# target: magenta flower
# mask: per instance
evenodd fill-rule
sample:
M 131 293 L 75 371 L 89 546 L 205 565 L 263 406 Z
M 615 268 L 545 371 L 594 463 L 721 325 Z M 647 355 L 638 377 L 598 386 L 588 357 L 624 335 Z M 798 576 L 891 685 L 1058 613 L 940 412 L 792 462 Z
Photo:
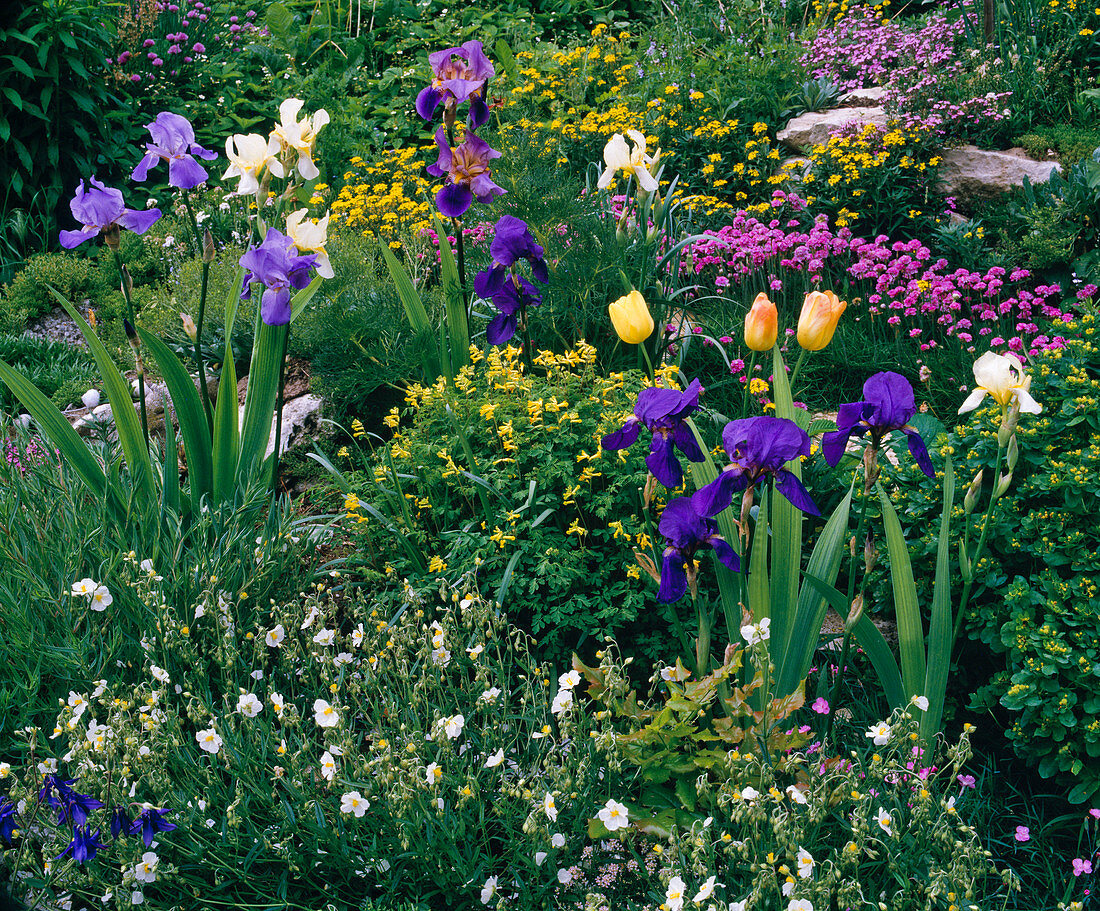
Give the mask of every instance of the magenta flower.
M 820 714 L 827 714 L 829 711 L 829 702 L 823 697 L 818 697 L 814 702 L 811 707 L 814 712 Z
M 249 250 L 240 259 L 240 265 L 249 270 L 241 299 L 248 299 L 251 294 L 251 282 L 262 283 L 266 287 L 261 302 L 261 317 L 266 324 L 274 326 L 288 325 L 291 316 L 290 289 L 302 290 L 310 283 L 310 270 L 316 264 L 317 254 L 300 255 L 292 240 L 274 228 L 269 229 L 264 241 L 259 247 Z
M 957 775 L 957 780 L 961 788 L 966 789 L 974 789 L 976 785 L 976 780 L 974 776 L 963 774 Z
M 711 547 L 720 561 L 735 573 L 740 570 L 739 558 L 727 541 L 717 533 L 717 525 L 711 518 L 700 514 L 689 497 L 681 497 L 669 501 L 664 510 L 658 528 L 668 542 L 663 554 L 660 585 L 657 599 L 663 602 L 676 602 L 683 596 L 695 574 L 694 563 L 695 554 L 704 547 Z
M 417 95 L 416 110 L 423 119 L 431 121 L 437 107 L 442 103 L 446 109 L 452 112 L 465 101 L 470 100 L 468 124 L 471 129 L 479 127 L 487 121 L 489 114 L 484 98 L 486 82 L 495 75 L 495 70 L 483 52 L 481 41 L 471 40 L 462 45 L 429 54 L 429 61 L 433 70 L 432 82 Z
M 698 409 L 702 389 L 699 379 L 694 379 L 685 391 L 655 387 L 644 389 L 639 393 L 633 414 L 619 430 L 603 437 L 601 445 L 604 450 L 615 450 L 627 448 L 635 442 L 644 426 L 652 435 L 649 454 L 646 458 L 646 465 L 657 480 L 668 489 L 678 488 L 683 481 L 683 471 L 675 454 L 677 447 L 691 462 L 703 462 L 705 457 L 685 419 Z M 712 512 L 700 511 L 703 515 L 714 515 L 719 510 Z
M 1016 827 L 1015 834 L 1015 841 L 1022 843 L 1027 842 L 1031 839 L 1029 827 L 1020 825 Z
M 730 462 L 711 483 L 698 490 L 693 497 L 697 510 L 707 515 L 716 515 L 731 504 L 733 493 L 753 487 L 770 474 L 775 480 L 775 489 L 803 512 L 817 516 L 821 514 L 800 480 L 784 466 L 791 459 L 810 454 L 811 444 L 808 435 L 791 420 L 767 415 L 730 421 L 723 430 L 723 444 Z
M 436 203 L 441 213 L 448 217 L 456 218 L 465 213 L 475 198 L 484 205 L 492 201 L 493 196 L 502 195 L 507 192 L 492 181 L 489 161 L 502 155 L 483 140 L 471 133 L 462 144 L 452 149 L 447 141 L 443 126 L 434 135 L 440 151 L 437 162 L 427 167 L 427 172 L 433 176 L 447 176 L 447 181 L 436 195 Z
M 1077 877 L 1090 874 L 1094 871 L 1090 859 L 1073 858 L 1072 863 L 1074 876 Z
M 124 206 L 123 195 L 120 190 L 107 187 L 93 176 L 89 180 L 89 188 L 81 181 L 70 204 L 70 209 L 75 219 L 84 226 L 78 231 L 61 231 L 59 237 L 61 245 L 67 249 L 72 249 L 89 239 L 103 233 L 117 232 L 118 228 L 124 228 L 140 235 L 145 233 L 161 216 L 161 211 L 155 208 L 141 211 L 129 209 Z
M 880 372 L 867 379 L 863 388 L 864 401 L 842 404 L 838 410 L 837 431 L 823 434 L 822 450 L 828 465 L 836 466 L 843 456 L 851 436 L 858 438 L 869 432 L 876 447 L 885 435 L 893 431 L 900 431 L 906 434 L 910 452 L 921 469 L 929 478 L 934 477 L 934 470 L 924 442 L 919 433 L 907 423 L 916 412 L 914 392 L 909 381 L 899 374 L 891 372 Z
M 146 144 L 147 153 L 135 168 L 131 178 L 140 182 L 145 180 L 149 170 L 163 160 L 168 162 L 169 184 L 180 189 L 191 189 L 207 180 L 209 173 L 195 160 L 195 156 L 208 160 L 216 158 L 216 153 L 203 148 L 196 143 L 193 127 L 184 117 L 170 112 L 160 112 L 152 123 L 145 125 L 151 134 L 152 142 Z

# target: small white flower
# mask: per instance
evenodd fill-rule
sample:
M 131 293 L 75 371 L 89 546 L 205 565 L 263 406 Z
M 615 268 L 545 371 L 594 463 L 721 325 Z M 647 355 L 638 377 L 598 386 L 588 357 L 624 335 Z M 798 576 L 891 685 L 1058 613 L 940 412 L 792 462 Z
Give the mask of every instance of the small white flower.
M 485 768 L 493 768 L 504 762 L 504 753 L 503 749 L 498 749 L 495 753 L 491 754 L 487 759 L 485 763 Z
M 280 647 L 286 636 L 285 629 L 282 624 L 278 624 L 272 629 L 267 631 L 265 638 L 266 645 L 272 648 Z
M 107 682 L 104 678 L 99 680 L 95 681 L 96 687 L 92 694 L 93 698 L 98 698 L 102 696 L 106 690 Z
M 556 821 L 558 813 L 554 797 L 550 792 L 547 792 L 544 797 L 543 802 L 543 809 L 550 821 Z
M 341 799 L 341 812 L 347 815 L 353 814 L 357 818 L 361 818 L 369 808 L 370 804 L 358 791 L 351 791 L 343 795 Z
M 240 695 L 237 702 L 237 711 L 246 717 L 253 718 L 257 716 L 262 710 L 263 704 L 259 698 L 253 693 L 248 693 Z
M 325 628 L 321 628 L 313 637 L 313 641 L 318 644 L 324 647 L 331 646 L 335 640 L 335 631 Z
M 559 849 L 565 846 L 566 842 L 565 836 L 560 833 L 554 833 L 551 837 L 551 845 L 555 848 Z
M 813 871 L 815 862 L 811 854 L 800 846 L 797 855 L 797 869 L 798 875 L 802 878 L 811 878 Z
M 629 812 L 626 806 L 612 799 L 608 799 L 605 805 L 597 812 L 597 817 L 611 833 L 629 827 Z
M 477 661 L 484 649 L 484 645 L 480 643 L 474 647 L 468 648 L 466 649 L 467 653 L 471 660 Z
M 581 682 L 581 675 L 575 670 L 571 670 L 559 676 L 558 680 L 559 688 L 571 690 Z
M 162 668 L 156 665 L 150 665 L 150 672 L 154 679 L 162 683 L 169 683 L 170 679 L 169 674 Z
M 808 803 L 808 799 L 803 790 L 795 785 L 789 785 L 786 789 L 787 794 L 794 803 L 802 805 L 806 805 Z
M 341 651 L 333 659 L 333 663 L 335 667 L 339 667 L 351 664 L 354 658 L 351 652 Z
M 716 877 L 712 874 L 703 884 L 700 889 L 692 899 L 693 903 L 701 903 L 710 899 L 714 894 L 716 882 Z
M 490 904 L 497 892 L 498 880 L 497 876 L 491 876 L 486 881 L 481 890 L 480 897 L 481 902 L 486 905 Z
M 436 763 L 432 761 L 425 769 L 425 778 L 428 784 L 433 786 L 442 778 L 442 768 Z
M 666 667 L 661 669 L 661 678 L 667 682 L 681 682 L 691 678 L 691 671 L 684 667 L 678 658 L 675 666 Z
M 336 772 L 336 761 L 332 753 L 327 750 L 322 755 L 320 763 L 321 774 L 324 779 L 329 781 L 333 780 Z
M 746 911 L 747 899 L 739 902 L 731 902 L 728 907 L 728 911 Z
M 131 905 L 141 905 L 144 901 L 144 894 L 140 891 L 133 891 L 131 897 Z
M 741 627 L 741 634 L 749 646 L 766 641 L 770 638 L 770 618 L 764 618 L 757 624 L 751 624 Z
M 305 620 L 301 625 L 301 629 L 305 630 L 311 627 L 316 620 L 320 613 L 319 609 L 315 604 L 311 609 Z
M 551 713 L 557 715 L 564 713 L 571 705 L 573 701 L 573 695 L 571 690 L 567 689 L 562 689 L 556 695 L 551 704 Z
M 929 711 L 929 700 L 924 696 L 916 696 L 913 701 L 917 708 L 923 712 Z
M 894 834 L 892 829 L 893 821 L 890 815 L 885 809 L 880 807 L 877 811 L 876 820 L 879 826 L 886 834 L 890 835 Z
M 330 728 L 336 726 L 340 720 L 339 714 L 334 707 L 330 705 L 327 701 L 317 698 L 313 706 L 316 724 L 323 728 Z
M 460 714 L 448 717 L 442 720 L 442 727 L 448 739 L 454 740 L 461 735 L 464 725 L 464 716 Z
M 667 911 L 683 911 L 685 883 L 679 875 L 671 877 L 666 893 L 665 904 Z
M 100 612 L 103 611 L 113 603 L 113 597 L 106 586 L 100 585 L 94 591 L 91 596 L 90 608 L 94 611 Z
M 804 899 L 794 899 L 788 904 L 787 911 L 814 911 L 811 901 Z
M 886 745 L 889 741 L 891 734 L 891 729 L 889 725 L 884 722 L 880 722 L 874 725 L 866 732 L 865 736 L 873 741 L 874 745 L 879 746 Z
M 437 648 L 432 651 L 431 659 L 434 666 L 446 667 L 450 663 L 451 657 L 451 652 L 444 648 Z
M 285 708 L 285 701 L 283 696 L 277 692 L 272 692 L 269 697 L 270 701 L 272 704 L 276 715 L 281 717 Z
M 134 869 L 134 877 L 138 882 L 149 883 L 155 882 L 156 878 L 156 870 L 159 858 L 155 852 L 150 851 L 143 854 L 140 862 L 137 863 Z
M 67 705 L 73 709 L 73 721 L 78 720 L 82 715 L 88 705 L 87 701 L 83 695 L 79 694 L 74 691 L 70 691 Z
M 213 727 L 196 733 L 196 739 L 199 745 L 202 750 L 212 754 L 218 754 L 223 744 L 223 740 Z
M 99 584 L 87 577 L 73 584 L 71 591 L 72 596 L 84 596 L 90 599 Z
M 749 802 L 759 797 L 759 791 L 751 786 L 749 786 L 742 789 L 741 794 L 742 799 Z
M 494 686 L 482 693 L 478 698 L 478 702 L 494 703 L 501 692 L 499 688 Z
M 572 882 L 574 877 L 572 872 L 568 869 L 562 868 L 557 871 L 557 880 L 563 885 L 567 885 Z
M 356 629 L 353 630 L 351 634 L 351 643 L 355 648 L 359 648 L 362 646 L 365 636 L 365 631 L 363 623 L 359 623 Z

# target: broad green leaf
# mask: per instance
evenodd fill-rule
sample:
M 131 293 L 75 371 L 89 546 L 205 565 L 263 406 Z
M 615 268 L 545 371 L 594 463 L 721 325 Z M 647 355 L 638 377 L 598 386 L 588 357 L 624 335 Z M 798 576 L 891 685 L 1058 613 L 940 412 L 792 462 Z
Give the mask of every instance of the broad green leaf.
M 229 499 L 235 489 L 239 447 L 239 435 L 237 382 L 229 335 L 227 330 L 225 350 L 219 381 L 217 398 L 215 406 L 212 460 L 214 503 L 220 503 Z
M 126 461 L 134 481 L 148 501 L 154 501 L 153 477 L 151 460 L 138 413 L 132 400 L 129 384 L 118 369 L 107 350 L 94 331 L 67 299 L 51 287 L 46 287 L 73 319 L 82 333 L 96 361 L 99 372 L 112 409 L 112 417 Z
M 909 554 L 899 520 L 887 493 L 880 483 L 876 483 L 882 510 L 882 515 L 891 570 L 891 576 L 898 633 L 901 670 L 907 696 L 921 695 L 924 688 L 926 671 L 923 629 Z
M 288 39 L 290 30 L 294 23 L 294 16 L 283 2 L 276 2 L 267 7 L 264 19 L 265 23 L 273 35 L 285 43 Z
M 275 413 L 280 371 L 282 362 L 284 339 L 289 330 L 289 325 L 284 327 L 271 326 L 259 320 L 249 372 L 240 437 L 240 448 L 238 466 L 238 479 L 246 479 L 262 464 L 272 432 L 272 419 Z
M 777 665 L 781 663 L 791 638 L 798 595 L 798 585 L 802 552 L 802 512 L 776 491 L 772 485 L 773 501 L 769 504 L 772 535 L 770 546 L 772 551 L 770 589 L 771 642 Z M 778 345 L 773 347 L 773 390 L 777 417 L 795 420 L 796 415 L 784 361 Z M 786 463 L 785 467 L 801 481 L 801 461 L 797 458 Z M 799 408 L 802 415 L 808 418 L 808 414 Z
M 179 514 L 180 492 L 180 485 L 176 436 L 172 419 L 166 407 L 164 414 L 165 432 L 165 457 L 162 465 L 161 488 L 162 493 L 161 502 L 161 526 L 163 527 L 168 511 Z
M 905 705 L 908 701 L 902 677 L 891 649 L 882 634 L 865 613 L 853 627 L 853 636 L 869 658 L 878 675 L 891 709 Z
M 430 383 L 441 374 L 439 350 L 431 350 L 437 347 L 427 312 L 414 284 L 406 271 L 385 241 L 380 241 L 380 246 L 392 280 L 417 343 L 424 346 L 421 353 L 425 374 L 425 380 Z
M 291 304 L 291 324 L 298 317 L 315 295 L 320 288 L 323 280 L 320 276 L 315 276 L 307 287 L 299 291 L 292 297 Z
M 205 415 L 198 392 L 190 376 L 175 354 L 160 339 L 143 329 L 138 328 L 138 335 L 156 363 L 171 395 L 172 403 L 177 413 L 186 456 L 192 504 L 198 511 L 202 495 L 213 496 L 212 442 Z M 171 424 L 166 413 L 166 425 Z
M 469 351 L 470 341 L 467 312 L 459 272 L 444 224 L 437 214 L 432 215 L 439 241 L 441 262 L 441 272 L 446 313 L 447 339 L 451 377 L 457 375 L 459 370 L 469 362 Z
M 930 707 L 921 717 L 921 736 L 928 743 L 939 731 L 953 645 L 953 626 L 950 569 L 950 523 L 953 506 L 955 483 L 953 463 L 949 453 L 944 470 L 944 498 L 937 549 L 937 559 L 928 642 L 928 657 L 924 692 Z
M 765 487 L 760 492 L 760 502 L 750 548 L 748 584 L 748 607 L 755 623 L 771 616 L 770 584 L 768 566 L 769 536 L 768 532 L 769 506 L 769 493 Z M 777 637 L 773 634 L 771 644 L 773 651 Z

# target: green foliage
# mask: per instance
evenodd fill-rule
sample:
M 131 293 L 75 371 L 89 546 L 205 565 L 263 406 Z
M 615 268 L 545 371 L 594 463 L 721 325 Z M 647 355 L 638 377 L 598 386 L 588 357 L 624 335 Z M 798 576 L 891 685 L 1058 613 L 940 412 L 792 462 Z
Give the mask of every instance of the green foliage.
M 643 588 L 629 545 L 648 553 L 653 537 L 640 512 L 641 463 L 622 461 L 599 450 L 600 436 L 617 428 L 631 409 L 638 386 L 637 376 L 600 377 L 594 370 L 595 350 L 585 345 L 560 357 L 543 352 L 532 375 L 521 370 L 516 349 L 492 350 L 456 378 L 457 391 L 449 391 L 442 381 L 431 388 L 413 386 L 408 394 L 407 418 L 390 443 L 380 447 L 366 477 L 354 476 L 349 489 L 359 496 L 349 499 L 350 533 L 361 541 L 365 566 L 398 580 L 439 572 L 445 576 L 477 566 L 479 578 L 539 641 L 546 654 L 560 655 L 605 632 L 628 635 L 637 651 L 652 649 L 652 601 Z M 397 408 L 386 422 L 397 428 Z
M 1095 716 L 1100 703 L 1100 602 L 1094 581 L 1100 577 L 1100 537 L 1092 517 L 1100 490 L 1100 448 L 1095 444 L 1100 427 L 1100 347 L 1096 340 L 1096 316 L 1089 314 L 1062 328 L 1067 345 L 1036 358 L 1031 393 L 1044 406 L 1042 415 L 1023 415 L 1018 431 L 1020 455 L 1011 486 L 1000 500 L 987 539 L 987 553 L 978 566 L 963 629 L 993 652 L 1000 670 L 993 673 L 974 702 L 980 707 L 1002 706 L 1008 710 L 1007 735 L 1015 752 L 1037 766 L 1040 774 L 1066 784 L 1074 802 L 1083 802 L 1100 790 L 1100 725 Z M 938 504 L 934 487 L 915 471 L 908 471 L 896 501 L 919 555 L 913 559 L 916 576 L 927 586 L 932 577 L 935 541 L 932 530 Z M 986 493 L 990 488 L 989 470 L 996 452 L 996 406 L 980 409 L 977 418 L 952 430 L 945 445 L 957 454 L 960 489 L 984 466 Z M 957 506 L 955 520 L 980 525 L 978 513 L 966 518 Z M 989 665 L 976 656 L 971 665 Z
M 481 888 L 494 875 L 524 909 L 560 908 L 558 870 L 576 864 L 585 841 L 582 828 L 616 782 L 595 758 L 586 715 L 574 708 L 554 716 L 550 711 L 552 669 L 533 661 L 526 636 L 467 588 L 415 591 L 387 606 L 365 592 L 327 593 L 320 584 L 287 600 L 264 601 L 207 577 L 190 602 L 160 604 L 160 577 L 132 569 L 125 582 L 157 618 L 145 631 L 146 652 L 131 646 L 131 663 L 97 694 L 79 686 L 89 705 L 79 724 L 68 727 L 74 709 L 62 707 L 59 725 L 67 734 L 56 742 L 37 736 L 38 757 L 70 750 L 84 772 L 80 786 L 108 805 L 130 790 L 156 807 L 172 807 L 176 829 L 159 837 L 156 884 L 122 883 L 147 848 L 137 839 L 123 839 L 104 854 L 108 859 L 29 882 L 33 899 L 67 893 L 95 902 L 107 890 L 143 888 L 150 904 L 187 905 L 213 882 L 228 905 L 397 909 L 412 901 L 430 909 L 481 909 Z M 43 824 L 31 837 L 47 842 L 41 856 L 58 854 L 69 836 Z M 33 769 L 21 769 L 11 793 L 35 803 Z M 92 717 L 113 731 L 97 748 L 85 734 Z M 265 569 L 279 542 L 264 539 L 256 553 Z M 243 565 L 253 563 L 251 545 L 234 542 Z M 200 750 L 204 730 L 217 736 L 214 752 Z M 35 851 L 26 855 L 37 875 Z
M 1063 123 L 1052 125 L 1040 125 L 1030 132 L 1015 138 L 1014 142 L 1025 149 L 1031 157 L 1040 160 L 1046 160 L 1049 152 L 1053 151 L 1061 163 L 1067 168 L 1090 158 L 1094 150 L 1100 146 L 1100 130 L 1095 128 L 1079 127 Z
M 14 337 L 0 336 L 0 359 L 10 364 L 26 376 L 61 409 L 78 402 L 80 397 L 97 379 L 95 362 L 84 349 L 63 342 L 28 336 Z M 15 401 L 8 389 L 3 386 L 0 390 L 0 408 L 12 412 Z
M 52 287 L 69 300 L 81 306 L 89 300 L 96 305 L 100 296 L 109 286 L 96 264 L 85 258 L 63 252 L 37 254 L 28 259 L 24 268 L 16 274 L 10 285 L 6 286 L 0 304 L 4 307 L 7 323 L 12 324 L 49 313 L 56 307 L 56 301 L 47 286 Z
M 21 209 L 48 217 L 40 229 L 44 237 L 56 237 L 56 220 L 79 179 L 95 174 L 108 183 L 117 175 L 117 163 L 128 159 L 127 148 L 141 129 L 135 126 L 124 103 L 110 92 L 103 77 L 104 60 L 111 45 L 112 34 L 104 5 L 93 0 L 47 0 L 19 5 L 0 33 L 0 98 L 0 138 L 6 153 L 0 160 L 0 185 L 5 189 L 0 204 L 0 224 L 6 223 L 12 210 Z

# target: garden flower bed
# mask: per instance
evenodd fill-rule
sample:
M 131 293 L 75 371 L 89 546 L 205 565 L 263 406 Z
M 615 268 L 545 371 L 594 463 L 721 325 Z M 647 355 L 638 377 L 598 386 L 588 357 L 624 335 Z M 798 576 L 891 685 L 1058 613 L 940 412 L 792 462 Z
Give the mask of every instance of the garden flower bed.
M 695 3 L 451 8 L 438 4 L 136 2 L 116 12 L 79 0 L 26 7 L 1 33 L 5 186 L 0 282 L 0 908 L 519 909 L 1085 911 L 1100 877 L 1100 608 L 1096 532 L 1100 351 L 1097 345 L 1100 11 L 1077 3 L 914 6 L 779 3 L 718 9 Z M 988 199 L 945 197 L 938 169 L 962 142 L 997 151 L 1014 146 L 1060 167 Z M 882 92 L 881 117 L 835 130 L 796 161 L 779 143 L 789 122 L 867 88 Z

